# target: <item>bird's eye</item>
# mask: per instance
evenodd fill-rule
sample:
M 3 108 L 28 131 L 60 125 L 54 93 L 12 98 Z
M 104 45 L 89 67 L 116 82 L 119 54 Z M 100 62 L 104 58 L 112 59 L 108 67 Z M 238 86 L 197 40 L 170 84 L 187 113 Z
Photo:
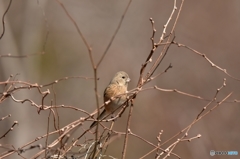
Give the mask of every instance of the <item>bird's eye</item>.
M 125 76 L 122 76 L 123 79 L 125 79 Z

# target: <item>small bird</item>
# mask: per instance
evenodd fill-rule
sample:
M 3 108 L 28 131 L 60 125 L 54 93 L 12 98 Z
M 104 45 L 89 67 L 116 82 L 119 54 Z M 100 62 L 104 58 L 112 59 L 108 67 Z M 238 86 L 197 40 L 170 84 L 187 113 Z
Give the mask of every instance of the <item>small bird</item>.
M 97 118 L 97 120 L 101 120 L 102 119 L 109 114 L 110 114 L 125 102 L 127 98 L 127 95 L 125 94 L 127 91 L 128 84 L 130 81 L 130 79 L 127 73 L 123 71 L 118 71 L 120 72 L 117 72 L 109 84 L 106 88 L 104 92 L 104 102 L 106 102 L 112 98 L 112 97 L 117 97 L 108 104 L 105 104 L 105 108 L 102 112 Z M 97 123 L 97 121 L 95 121 L 91 124 L 90 128 L 94 127 Z M 121 94 L 124 94 L 118 97 L 115 96 L 117 96 Z

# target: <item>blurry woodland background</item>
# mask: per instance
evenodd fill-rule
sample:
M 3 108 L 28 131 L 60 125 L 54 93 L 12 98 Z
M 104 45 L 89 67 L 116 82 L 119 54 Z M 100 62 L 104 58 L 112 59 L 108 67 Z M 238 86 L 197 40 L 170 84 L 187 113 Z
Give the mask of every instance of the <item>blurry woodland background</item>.
M 50 93 L 44 100 L 44 104 L 50 106 L 51 104 L 77 107 L 91 113 L 97 108 L 94 87 L 94 73 L 87 48 L 70 19 L 66 14 L 58 1 L 37 0 L 14 0 L 5 16 L 5 31 L 3 36 L 0 40 L 0 82 L 4 82 L 13 74 L 12 81 L 23 81 L 40 85 L 48 84 L 65 77 L 78 76 L 88 77 L 92 79 L 76 78 L 71 78 L 40 89 L 45 92 L 49 89 Z M 216 92 L 223 84 L 223 79 L 226 78 L 226 86 L 217 94 L 217 101 L 220 101 L 233 91 L 233 94 L 221 105 L 194 125 L 188 133 L 188 139 L 201 133 L 201 137 L 190 142 L 181 142 L 174 148 L 173 152 L 183 158 L 210 158 L 210 150 L 221 151 L 236 150 L 240 153 L 240 128 L 239 124 L 240 118 L 240 109 L 238 100 L 240 100 L 240 81 L 232 78 L 215 67 L 211 67 L 210 63 L 203 57 L 186 48 L 171 45 L 166 56 L 154 74 L 162 73 L 170 64 L 174 66 L 165 73 L 142 87 L 145 88 L 155 86 L 165 89 L 175 89 L 210 100 L 214 98 Z M 186 45 L 204 54 L 216 65 L 227 70 L 229 74 L 240 79 L 240 47 L 239 43 L 240 31 L 240 1 L 236 0 L 227 1 L 211 0 L 192 1 L 185 0 L 174 32 L 176 42 Z M 152 26 L 148 18 L 152 17 L 155 22 L 156 34 L 154 40 L 158 41 L 173 9 L 174 0 L 149 0 L 147 1 L 132 1 L 124 18 L 121 26 L 109 50 L 97 70 L 99 100 L 102 105 L 102 93 L 115 73 L 121 70 L 126 71 L 131 79 L 129 89 L 135 88 L 139 78 L 140 70 L 151 50 Z M 133 111 L 130 128 L 132 132 L 157 145 L 157 137 L 160 131 L 164 130 L 161 136 L 162 143 L 191 123 L 209 101 L 190 97 L 179 93 L 162 91 L 150 89 L 139 93 L 134 101 Z M 110 41 L 129 2 L 128 0 L 114 1 L 101 0 L 95 1 L 91 0 L 85 1 L 70 0 L 66 1 L 62 0 L 63 4 L 80 29 L 92 49 L 92 55 L 94 62 L 98 62 Z M 14 121 L 18 121 L 18 125 L 14 126 L 13 130 L 0 140 L 0 153 L 4 153 L 10 149 L 17 149 L 38 137 L 47 133 L 49 110 L 41 111 L 38 115 L 38 109 L 29 102 L 18 103 L 9 97 L 0 103 L 0 118 L 12 114 L 0 122 L 0 138 L 13 125 Z M 135 137 L 129 136 L 126 159 L 140 158 L 154 148 Z M 58 115 L 60 128 L 87 115 L 75 110 L 66 108 L 58 108 Z M 42 96 L 37 89 L 21 89 L 13 93 L 14 98 L 18 100 L 30 99 L 40 106 L 42 102 Z M 107 150 L 105 159 L 112 157 L 121 158 L 123 146 L 124 135 L 110 144 Z M 129 107 L 115 123 L 114 130 L 125 132 Z M 20 157 L 16 152 L 6 158 L 29 158 L 41 150 L 36 148 L 23 152 Z M 90 125 L 91 121 L 85 121 L 70 138 L 77 137 Z M 0 11 L 1 19 L 9 4 L 9 0 L 0 0 Z M 166 37 L 169 33 L 182 1 L 177 0 L 177 9 L 167 29 Z M 154 52 L 153 61 L 159 56 L 161 49 L 159 48 Z M 48 139 L 50 144 L 59 136 L 55 134 Z M 51 115 L 49 131 L 53 131 L 53 120 Z M 1 97 L 6 88 L 5 84 L 1 84 Z M 46 138 L 32 144 L 45 144 Z M 154 158 L 157 152 L 154 152 L 144 158 Z M 177 140 L 175 139 L 162 147 L 164 149 Z M 86 138 L 94 138 L 94 134 L 87 133 Z M 228 156 L 215 156 L 214 158 L 231 158 Z M 4 26 L 0 24 L 1 34 Z M 178 158 L 172 155 L 168 158 Z M 146 73 L 151 63 L 150 63 L 145 72 Z M 72 151 L 78 152 L 78 148 Z

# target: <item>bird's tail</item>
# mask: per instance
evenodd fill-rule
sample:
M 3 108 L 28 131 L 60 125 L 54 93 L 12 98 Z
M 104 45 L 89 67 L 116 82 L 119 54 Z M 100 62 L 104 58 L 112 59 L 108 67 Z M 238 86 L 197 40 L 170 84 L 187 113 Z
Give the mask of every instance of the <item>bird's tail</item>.
M 106 110 L 104 109 L 101 113 L 97 119 L 98 120 L 100 120 L 104 118 L 106 114 Z M 94 125 L 95 127 L 98 121 L 94 121 L 90 126 L 90 128 L 94 127 Z

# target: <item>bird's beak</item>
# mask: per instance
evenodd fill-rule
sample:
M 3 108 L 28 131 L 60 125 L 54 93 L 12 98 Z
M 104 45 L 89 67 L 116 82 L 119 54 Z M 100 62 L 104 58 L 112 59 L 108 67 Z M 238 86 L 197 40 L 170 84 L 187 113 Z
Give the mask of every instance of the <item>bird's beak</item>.
M 130 78 L 127 78 L 126 82 L 128 83 L 132 80 Z

